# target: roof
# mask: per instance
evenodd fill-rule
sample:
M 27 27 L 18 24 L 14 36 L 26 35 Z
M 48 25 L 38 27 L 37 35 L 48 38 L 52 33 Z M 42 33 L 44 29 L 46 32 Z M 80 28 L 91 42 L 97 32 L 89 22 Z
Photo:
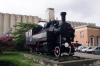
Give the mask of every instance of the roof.
M 47 8 L 47 10 L 45 12 L 49 10 L 54 10 L 54 8 Z
M 47 8 L 50 10 L 54 10 L 54 8 Z
M 98 29 L 100 29 L 100 27 L 99 26 L 95 26 L 87 25 L 83 25 L 81 26 L 75 27 L 75 29 L 78 29 L 88 27 Z

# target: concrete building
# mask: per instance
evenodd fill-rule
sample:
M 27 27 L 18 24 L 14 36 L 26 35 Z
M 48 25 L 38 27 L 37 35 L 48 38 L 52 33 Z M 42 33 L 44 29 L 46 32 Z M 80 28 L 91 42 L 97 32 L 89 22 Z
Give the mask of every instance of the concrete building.
M 10 27 L 8 28 L 12 27 L 12 32 L 14 32 L 16 30 L 14 26 L 16 23 L 16 15 L 15 14 L 11 14 L 10 17 Z
M 17 22 L 15 23 L 22 22 L 22 15 L 18 15 L 17 13 L 16 17 L 15 21 Z
M 6 13 L 2 16 L 4 17 L 3 24 L 4 22 L 3 27 L 3 32 L 2 30 L 3 34 L 10 28 L 10 14 Z
M 41 18 L 40 18 L 37 16 L 30 16 L 26 15 L 14 14 L 4 13 L 0 13 L 0 36 L 7 32 L 8 29 L 9 31 L 9 28 L 12 28 L 12 32 L 14 32 L 16 30 L 14 26 L 15 25 L 20 22 L 24 22 L 25 23 L 29 22 L 32 23 L 36 23 L 37 24 L 40 20 L 41 22 Z
M 28 21 L 28 16 L 27 15 L 23 15 L 22 18 L 22 22 L 27 23 Z
M 74 42 L 78 41 L 78 43 L 82 44 L 84 46 L 100 46 L 100 27 L 88 25 L 83 25 L 85 26 L 76 27 L 75 30 L 75 37 Z
M 46 21 L 53 20 L 55 19 L 55 13 L 54 8 L 47 8 L 47 10 L 45 12 L 45 17 Z
M 3 13 L 0 13 L 0 35 L 4 34 L 3 33 L 3 22 L 4 18 L 3 17 Z
M 28 18 L 28 22 L 32 23 L 33 21 L 33 16 L 29 16 Z

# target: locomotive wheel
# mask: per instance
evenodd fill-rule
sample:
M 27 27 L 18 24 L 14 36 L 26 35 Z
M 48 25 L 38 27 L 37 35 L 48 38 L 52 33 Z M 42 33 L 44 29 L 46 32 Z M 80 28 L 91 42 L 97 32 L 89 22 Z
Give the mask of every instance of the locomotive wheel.
M 58 46 L 56 46 L 54 52 L 55 56 L 57 57 L 61 56 L 61 54 L 60 47 Z
M 30 52 L 33 52 L 33 50 L 31 46 L 30 48 Z
M 69 46 L 70 51 L 69 52 L 69 56 L 73 56 L 75 54 L 71 51 L 73 50 L 71 46 Z
M 43 50 L 42 50 L 44 55 L 48 55 L 48 49 L 47 42 L 44 42 L 43 45 Z
M 39 53 L 37 48 L 35 48 L 35 53 Z
M 44 55 L 47 55 L 49 53 L 45 52 L 44 51 Z

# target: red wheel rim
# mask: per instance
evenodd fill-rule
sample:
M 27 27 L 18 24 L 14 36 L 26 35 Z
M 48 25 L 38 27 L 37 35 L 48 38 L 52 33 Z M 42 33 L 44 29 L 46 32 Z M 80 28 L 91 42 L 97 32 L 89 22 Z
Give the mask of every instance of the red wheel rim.
M 60 55 L 60 48 L 59 47 L 55 47 L 55 48 L 54 52 L 56 57 L 59 57 Z

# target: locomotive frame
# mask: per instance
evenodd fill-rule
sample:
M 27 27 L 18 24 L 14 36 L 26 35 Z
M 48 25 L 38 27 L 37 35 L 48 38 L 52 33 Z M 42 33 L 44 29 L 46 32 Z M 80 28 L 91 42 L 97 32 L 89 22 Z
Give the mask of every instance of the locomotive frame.
M 41 53 L 46 55 L 49 54 L 53 54 L 57 57 L 60 57 L 62 53 L 65 53 L 66 51 L 67 54 L 72 56 L 73 54 L 74 56 L 74 46 L 70 43 L 73 42 L 74 38 L 74 34 L 75 30 L 71 27 L 71 25 L 66 22 L 65 18 L 66 12 L 61 12 L 61 15 L 62 21 L 59 25 L 59 21 L 55 20 L 51 21 L 46 23 L 44 27 L 39 27 L 33 28 L 27 31 L 26 34 L 26 45 L 30 47 L 30 52 L 36 51 L 34 52 L 39 53 Z

